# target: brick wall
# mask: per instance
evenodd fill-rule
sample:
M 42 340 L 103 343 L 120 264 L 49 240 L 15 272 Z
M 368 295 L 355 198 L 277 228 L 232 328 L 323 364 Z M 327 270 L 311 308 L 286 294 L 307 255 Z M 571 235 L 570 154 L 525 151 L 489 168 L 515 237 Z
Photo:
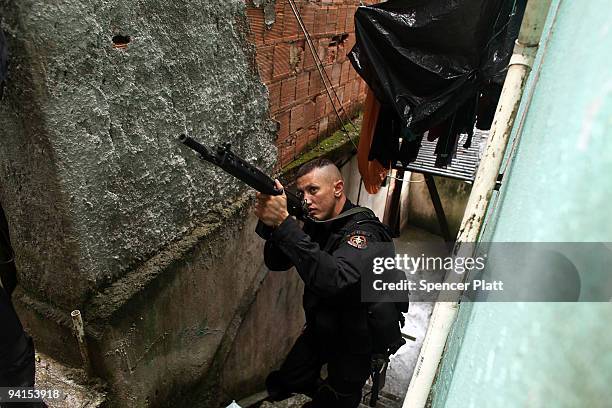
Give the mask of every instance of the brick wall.
M 251 29 L 251 40 L 256 46 L 256 56 L 259 72 L 269 91 L 271 116 L 280 124 L 276 142 L 279 152 L 279 167 L 287 164 L 309 144 L 337 130 L 340 126 L 315 64 L 315 60 L 287 0 L 278 0 L 269 7 L 274 7 L 274 22 L 266 27 L 263 7 L 255 7 L 252 0 L 247 0 L 248 13 Z M 365 84 L 353 69 L 347 55 L 355 42 L 353 15 L 360 2 L 352 0 L 295 0 L 307 30 L 310 34 L 319 57 L 345 110 L 351 114 L 358 110 L 365 97 Z M 340 102 L 335 99 L 336 107 L 340 111 Z M 271 17 L 271 9 L 265 15 Z M 266 3 L 261 0 L 255 3 Z

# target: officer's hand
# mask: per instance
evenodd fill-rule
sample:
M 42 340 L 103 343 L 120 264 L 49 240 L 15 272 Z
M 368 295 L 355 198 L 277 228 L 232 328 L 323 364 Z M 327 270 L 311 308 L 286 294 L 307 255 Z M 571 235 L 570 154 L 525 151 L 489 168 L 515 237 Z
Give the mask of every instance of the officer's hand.
M 266 226 L 277 227 L 289 216 L 287 209 L 287 198 L 283 191 L 282 195 L 272 196 L 260 193 L 256 193 L 255 214 Z M 280 182 L 276 179 L 275 182 L 277 189 L 284 189 Z

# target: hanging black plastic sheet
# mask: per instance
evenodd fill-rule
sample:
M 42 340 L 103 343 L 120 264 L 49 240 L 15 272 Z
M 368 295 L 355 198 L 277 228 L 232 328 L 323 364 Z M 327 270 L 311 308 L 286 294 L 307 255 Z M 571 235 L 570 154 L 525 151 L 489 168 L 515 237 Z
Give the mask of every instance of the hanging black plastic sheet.
M 355 15 L 356 43 L 349 56 L 354 67 L 368 84 L 382 105 L 390 106 L 401 124 L 415 134 L 421 134 L 448 119 L 459 110 L 475 110 L 474 106 L 466 108 L 466 104 L 475 104 L 481 91 L 492 84 L 500 84 L 503 80 L 524 11 L 526 0 L 392 0 L 378 5 L 359 7 Z M 469 125 L 473 125 L 473 117 L 468 117 Z M 469 127 L 467 123 L 458 127 L 465 128 Z

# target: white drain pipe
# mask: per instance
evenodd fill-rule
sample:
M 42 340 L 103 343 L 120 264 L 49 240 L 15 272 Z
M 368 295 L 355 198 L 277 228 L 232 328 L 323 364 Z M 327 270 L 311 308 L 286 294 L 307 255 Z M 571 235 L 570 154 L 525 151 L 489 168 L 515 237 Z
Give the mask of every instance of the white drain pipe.
M 527 78 L 531 69 L 549 9 L 551 0 L 528 0 L 519 35 L 512 56 L 483 157 L 479 166 L 466 208 L 457 240 L 453 253 L 457 256 L 472 256 L 473 245 L 462 245 L 476 242 L 482 227 L 488 205 L 496 182 Z M 457 301 L 436 302 L 411 381 L 403 403 L 403 408 L 421 408 L 425 407 L 446 343 L 451 328 L 457 316 L 459 293 L 457 293 Z M 447 282 L 456 281 L 461 275 L 451 271 L 446 277 Z

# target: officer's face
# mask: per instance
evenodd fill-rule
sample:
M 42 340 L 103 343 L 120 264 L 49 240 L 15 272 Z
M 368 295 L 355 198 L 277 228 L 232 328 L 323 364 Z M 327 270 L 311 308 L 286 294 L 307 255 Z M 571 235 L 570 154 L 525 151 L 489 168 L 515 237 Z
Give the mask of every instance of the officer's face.
M 299 178 L 296 181 L 298 191 L 303 194 L 303 196 L 308 205 L 309 215 L 319 220 L 324 220 L 332 218 L 339 198 L 342 192 L 343 184 L 342 180 L 332 180 L 325 172 L 320 169 L 315 169 Z

